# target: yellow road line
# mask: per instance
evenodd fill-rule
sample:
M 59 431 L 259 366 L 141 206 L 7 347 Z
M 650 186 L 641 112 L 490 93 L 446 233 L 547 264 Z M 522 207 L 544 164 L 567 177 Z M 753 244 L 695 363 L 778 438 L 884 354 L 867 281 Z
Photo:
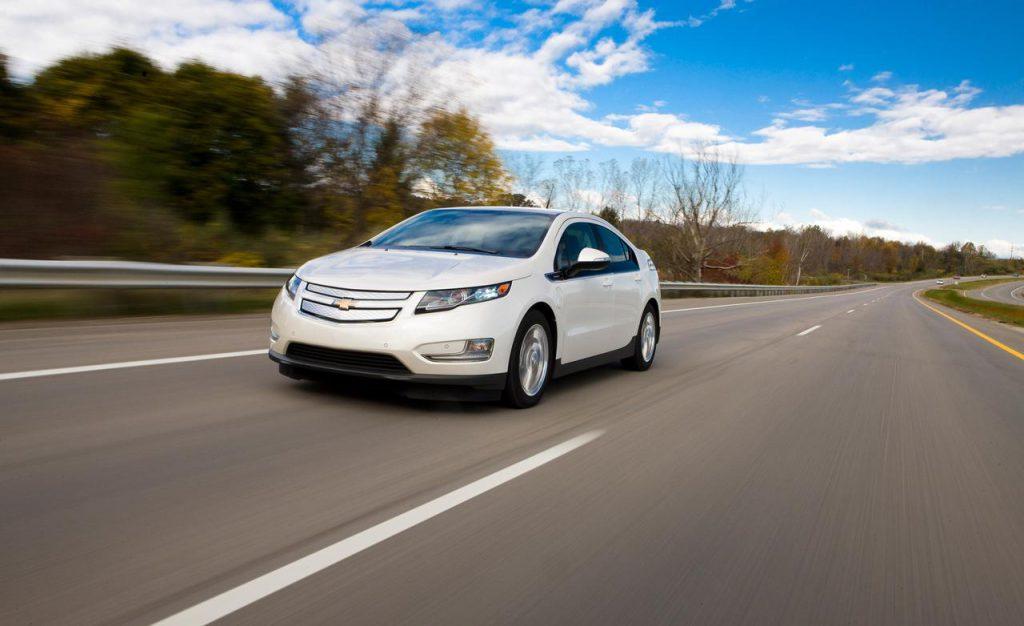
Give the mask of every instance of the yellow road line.
M 922 301 L 915 292 L 915 300 L 927 308 L 965 329 L 975 335 L 1008 353 L 1024 361 L 1024 354 L 1010 347 L 961 321 Z

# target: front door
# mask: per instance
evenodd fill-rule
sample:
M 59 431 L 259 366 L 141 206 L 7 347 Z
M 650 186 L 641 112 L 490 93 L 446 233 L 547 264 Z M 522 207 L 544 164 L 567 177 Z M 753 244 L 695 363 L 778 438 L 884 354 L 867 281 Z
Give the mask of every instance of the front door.
M 605 270 L 582 271 L 573 277 L 559 277 L 555 292 L 563 314 L 559 315 L 562 331 L 560 352 L 562 364 L 612 351 L 622 345 L 615 345 L 619 339 L 614 332 L 615 314 L 614 277 Z M 564 272 L 577 258 L 583 248 L 601 249 L 599 238 L 591 222 L 570 222 L 563 231 L 556 249 L 554 268 L 557 272 Z

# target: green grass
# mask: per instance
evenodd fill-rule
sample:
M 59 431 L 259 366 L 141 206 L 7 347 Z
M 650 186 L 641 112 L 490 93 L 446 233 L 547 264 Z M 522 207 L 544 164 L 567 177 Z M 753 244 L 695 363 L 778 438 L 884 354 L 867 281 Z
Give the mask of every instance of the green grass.
M 961 311 L 977 314 L 999 321 L 1024 327 L 1024 306 L 1019 306 L 992 301 L 981 300 L 967 297 L 956 289 L 942 288 L 925 291 L 923 295 L 931 300 Z
M 0 321 L 10 321 L 36 319 L 75 319 L 120 316 L 150 316 L 155 315 L 269 312 L 278 289 L 195 290 L 191 289 L 156 290 L 71 290 L 15 290 L 0 290 Z

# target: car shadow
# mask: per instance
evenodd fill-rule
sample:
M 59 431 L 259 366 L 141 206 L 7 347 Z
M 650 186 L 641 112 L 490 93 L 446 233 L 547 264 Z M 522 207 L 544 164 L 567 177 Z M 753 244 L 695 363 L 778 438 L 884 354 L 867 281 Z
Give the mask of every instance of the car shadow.
M 373 405 L 386 405 L 394 409 L 402 409 L 420 413 L 435 414 L 439 413 L 456 414 L 476 417 L 512 411 L 500 403 L 502 392 L 476 390 L 463 387 L 414 384 L 341 375 L 328 375 L 300 381 L 288 381 L 292 388 L 303 393 L 318 395 L 331 400 L 354 400 Z
M 496 390 L 479 390 L 462 386 L 415 384 L 342 375 L 322 375 L 308 380 L 283 382 L 296 391 L 319 396 L 336 401 L 357 401 L 372 405 L 385 405 L 390 408 L 434 415 L 442 413 L 474 417 L 524 415 L 530 413 L 532 409 L 521 411 L 505 406 L 501 399 L 501 392 Z M 610 383 L 622 377 L 634 374 L 618 364 L 607 364 L 559 378 L 550 382 L 540 407 L 587 388 Z

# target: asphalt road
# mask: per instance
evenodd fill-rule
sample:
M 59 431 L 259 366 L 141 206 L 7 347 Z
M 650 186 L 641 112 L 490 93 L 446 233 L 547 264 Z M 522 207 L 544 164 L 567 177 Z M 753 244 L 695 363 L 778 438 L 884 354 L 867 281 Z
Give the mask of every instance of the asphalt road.
M 1024 306 L 1024 280 L 994 285 L 986 288 L 969 291 L 967 295 L 976 298 L 991 300 L 1020 306 Z
M 262 354 L 39 375 L 45 369 L 254 350 L 264 346 L 267 320 L 258 316 L 0 326 L 0 624 L 150 623 L 176 615 L 195 624 L 199 609 L 225 612 L 224 623 L 331 624 L 1024 624 L 1024 353 L 1024 333 L 960 313 L 931 311 L 910 295 L 924 283 L 818 297 L 669 301 L 664 326 L 656 366 L 644 374 L 609 367 L 558 380 L 538 408 L 516 412 L 496 405 L 417 401 L 398 397 L 388 385 L 301 383 L 284 379 Z M 967 323 L 996 344 L 953 322 Z

